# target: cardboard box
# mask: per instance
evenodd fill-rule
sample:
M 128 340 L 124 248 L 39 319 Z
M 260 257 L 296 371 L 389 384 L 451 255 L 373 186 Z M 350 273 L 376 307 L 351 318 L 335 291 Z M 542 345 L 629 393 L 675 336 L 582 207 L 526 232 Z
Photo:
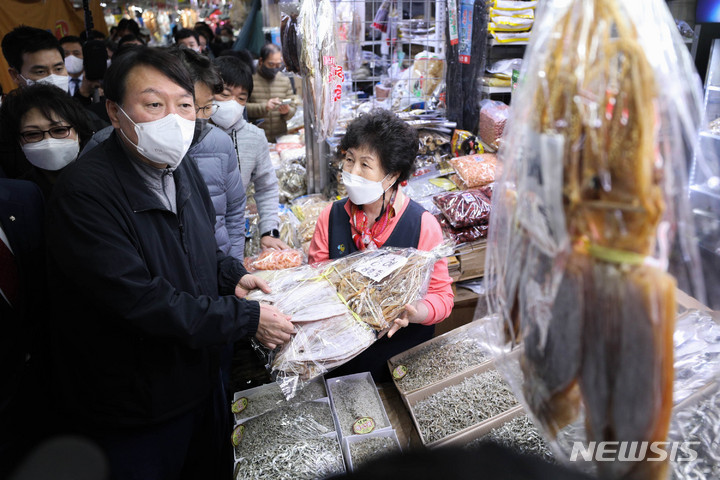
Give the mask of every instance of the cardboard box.
M 408 394 L 406 398 L 411 417 L 421 438 L 423 445 L 430 448 L 455 445 L 463 445 L 486 434 L 491 430 L 523 413 L 523 408 L 520 404 L 495 416 L 461 430 L 436 441 L 430 442 L 425 438 L 415 415 L 414 407 L 420 401 L 446 388 L 460 383 L 467 378 L 494 369 L 494 363 L 490 361 L 484 363 L 473 369 L 449 378 L 430 387 Z
M 356 435 L 364 435 L 369 433 L 390 430 L 392 426 L 371 374 L 368 372 L 354 374 L 328 379 L 326 385 L 330 400 L 332 411 L 338 434 L 341 439 Z M 375 424 L 372 431 L 364 434 L 357 432 L 353 434 L 348 434 L 343 431 L 343 427 L 349 430 L 354 427 L 351 425 L 344 425 L 340 423 L 343 421 L 338 414 L 336 406 L 338 402 L 337 389 L 342 383 L 349 381 L 356 381 L 365 383 L 373 390 L 379 411 L 381 412 L 381 419 L 372 418 Z M 359 415 L 364 415 L 360 411 Z
M 351 444 L 360 442 L 369 438 L 383 437 L 392 439 L 397 446 L 397 450 L 398 452 L 402 451 L 397 435 L 394 429 L 384 429 L 386 430 L 373 432 L 365 435 L 346 437 L 342 439 L 342 449 L 345 462 L 348 471 L 351 472 L 354 470 L 353 460 L 350 451 L 350 446 Z
M 405 404 L 408 405 L 406 397 L 410 393 L 429 388 L 436 384 L 444 382 L 448 379 L 440 380 L 434 384 L 408 391 L 404 390 L 392 374 L 394 368 L 402 363 L 402 359 L 418 351 L 430 346 L 444 342 L 455 337 L 459 338 L 468 334 L 480 327 L 480 323 L 471 322 L 470 323 L 454 329 L 411 348 L 388 359 L 388 366 L 395 385 L 402 397 Z M 483 364 L 489 364 L 490 355 L 488 353 L 488 360 L 484 360 L 475 366 L 469 368 L 464 371 L 456 372 L 451 378 L 472 370 Z M 480 337 L 474 336 L 478 338 L 479 343 Z
M 236 392 L 233 396 L 232 404 L 242 398 L 246 398 L 249 406 L 252 402 L 254 397 L 267 394 L 278 394 L 278 400 L 273 408 L 268 408 L 263 411 L 248 415 L 244 412 L 237 413 L 233 413 L 234 421 L 236 425 L 248 419 L 262 414 L 273 409 L 291 404 L 301 402 L 297 398 L 286 401 L 278 383 L 274 382 Z M 308 398 L 301 401 L 308 401 L 327 398 L 327 393 L 324 379 L 320 378 L 317 383 L 321 385 L 324 393 L 322 397 Z
M 484 276 L 485 265 L 485 261 L 487 246 L 487 240 L 484 239 L 463 245 L 456 250 L 456 256 L 460 263 L 460 276 L 458 281 L 467 280 Z

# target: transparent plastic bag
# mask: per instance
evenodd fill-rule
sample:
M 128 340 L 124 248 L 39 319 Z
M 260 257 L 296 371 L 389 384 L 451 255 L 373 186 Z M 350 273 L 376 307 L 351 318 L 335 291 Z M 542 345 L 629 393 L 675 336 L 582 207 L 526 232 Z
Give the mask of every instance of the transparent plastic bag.
M 236 424 L 245 419 L 254 417 L 269 411 L 289 404 L 278 384 L 274 382 L 234 393 L 233 401 L 231 407 Z M 316 400 L 327 397 L 324 378 L 318 377 L 315 381 L 311 382 L 292 399 L 292 403 L 298 403 L 308 401 Z
M 304 244 L 311 241 L 314 234 L 316 224 L 320 214 L 331 202 L 327 200 L 322 196 L 317 194 L 303 196 L 295 199 L 292 205 L 292 209 L 296 216 L 300 221 L 298 228 L 298 237 L 300 242 Z
M 501 140 L 509 114 L 510 107 L 503 102 L 486 99 L 481 102 L 480 107 L 480 114 L 478 128 L 478 134 L 484 143 L 495 149 L 499 148 Z
M 569 431 L 587 447 L 589 441 L 665 441 L 672 406 L 673 344 L 676 281 L 700 300 L 704 299 L 687 200 L 686 165 L 696 141 L 702 102 L 698 78 L 664 1 L 624 2 L 617 0 L 549 0 L 541 5 L 526 54 L 499 156 L 504 170 L 495 185 L 485 270 L 490 289 L 489 309 L 495 315 L 488 325 L 488 337 L 495 346 L 497 364 L 561 460 L 569 457 L 573 444 L 565 441 Z M 611 461 L 594 463 L 602 478 L 663 479 L 669 465 L 651 451 L 636 462 Z M 522 343 L 522 352 L 515 359 L 506 353 Z M 681 252 L 681 262 L 669 262 L 673 252 Z
M 300 196 L 307 194 L 307 186 L 306 184 L 307 172 L 305 167 L 292 161 L 282 162 L 280 167 L 275 172 L 278 179 L 279 195 L 279 201 L 282 203 L 287 203 Z M 304 159 L 304 155 L 300 158 Z
M 468 243 L 487 238 L 489 227 L 487 224 L 481 225 L 476 225 L 460 228 L 453 228 L 452 226 L 445 216 L 441 214 L 434 215 L 439 222 L 445 236 L 451 239 L 458 245 Z
M 450 165 L 454 168 L 464 185 L 468 188 L 480 187 L 495 181 L 498 169 L 497 158 L 495 154 L 489 153 L 485 154 L 470 155 L 454 158 L 449 161 Z
M 437 195 L 432 199 L 452 227 L 458 229 L 477 225 L 488 224 L 491 215 L 491 201 L 483 194 L 477 190 L 463 190 L 465 191 L 451 192 Z
M 301 266 L 306 260 L 302 251 L 294 249 L 285 249 L 279 250 L 269 249 L 263 251 L 257 256 L 246 257 L 244 261 L 245 267 L 248 272 L 254 272 L 258 270 L 279 270 L 297 267 Z

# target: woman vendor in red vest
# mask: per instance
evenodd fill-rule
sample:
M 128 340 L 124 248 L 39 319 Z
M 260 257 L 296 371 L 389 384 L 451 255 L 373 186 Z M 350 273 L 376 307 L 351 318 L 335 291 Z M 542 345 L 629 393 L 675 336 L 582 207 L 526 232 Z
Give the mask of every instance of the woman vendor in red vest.
M 387 110 L 375 110 L 354 120 L 348 127 L 338 149 L 344 157 L 342 177 L 349 197 L 335 202 L 321 213 L 309 250 L 309 262 L 314 263 L 338 258 L 356 251 L 383 247 L 414 248 L 427 251 L 431 250 L 443 241 L 441 227 L 435 218 L 420 205 L 404 195 L 401 187 L 412 174 L 418 150 L 418 136 L 416 130 Z M 403 315 L 396 320 L 386 335 L 352 360 L 331 372 L 330 377 L 370 371 L 376 382 L 388 381 L 390 377 L 387 360 L 391 357 L 431 338 L 434 332 L 434 325 L 448 317 L 453 306 L 453 294 L 446 259 L 441 259 L 435 264 L 427 294 L 421 299 L 406 306 Z

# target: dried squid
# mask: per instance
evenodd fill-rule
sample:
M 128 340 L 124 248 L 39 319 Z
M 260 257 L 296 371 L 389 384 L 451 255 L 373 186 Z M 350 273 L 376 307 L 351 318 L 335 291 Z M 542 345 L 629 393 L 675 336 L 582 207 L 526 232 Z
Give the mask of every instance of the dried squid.
M 663 442 L 667 436 L 672 404 L 674 319 L 676 280 L 667 271 L 667 244 L 671 237 L 667 227 L 677 221 L 679 208 L 672 202 L 677 179 L 669 177 L 677 164 L 671 165 L 668 135 L 674 125 L 664 90 L 646 44 L 641 43 L 639 28 L 626 3 L 616 0 L 550 0 L 542 30 L 534 36 L 538 54 L 527 59 L 526 78 L 513 103 L 534 105 L 511 117 L 510 132 L 500 156 L 508 172 L 495 195 L 488 251 L 488 276 L 496 281 L 490 307 L 502 317 L 505 340 L 524 345 L 519 361 L 523 376 L 518 385 L 527 406 L 551 438 L 584 413 L 587 442 Z M 660 479 L 666 477 L 667 463 L 649 448 L 639 461 L 597 462 L 598 472 L 602 478 Z M 652 15 L 659 15 L 657 6 L 650 8 Z

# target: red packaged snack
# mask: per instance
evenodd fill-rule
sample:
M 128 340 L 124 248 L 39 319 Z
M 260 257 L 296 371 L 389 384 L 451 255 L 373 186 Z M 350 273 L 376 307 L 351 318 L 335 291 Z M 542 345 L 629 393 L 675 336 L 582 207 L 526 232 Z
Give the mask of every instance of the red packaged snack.
M 491 202 L 485 195 L 477 190 L 468 190 L 459 192 L 450 192 L 438 195 L 432 198 L 435 204 L 454 229 L 463 228 L 478 225 L 488 224 L 491 207 Z
M 502 102 L 490 100 L 482 100 L 478 128 L 478 134 L 482 141 L 489 146 L 497 150 L 499 146 L 509 114 L 510 107 Z
M 446 236 L 452 239 L 457 244 L 467 243 L 486 238 L 488 233 L 489 225 L 477 225 L 460 229 L 453 228 L 445 217 L 441 214 L 434 215 L 440 224 L 442 229 Z
M 298 250 L 291 249 L 277 250 L 269 249 L 263 251 L 256 257 L 246 257 L 244 261 L 245 268 L 250 272 L 258 270 L 279 270 L 301 266 L 303 262 L 303 253 Z

